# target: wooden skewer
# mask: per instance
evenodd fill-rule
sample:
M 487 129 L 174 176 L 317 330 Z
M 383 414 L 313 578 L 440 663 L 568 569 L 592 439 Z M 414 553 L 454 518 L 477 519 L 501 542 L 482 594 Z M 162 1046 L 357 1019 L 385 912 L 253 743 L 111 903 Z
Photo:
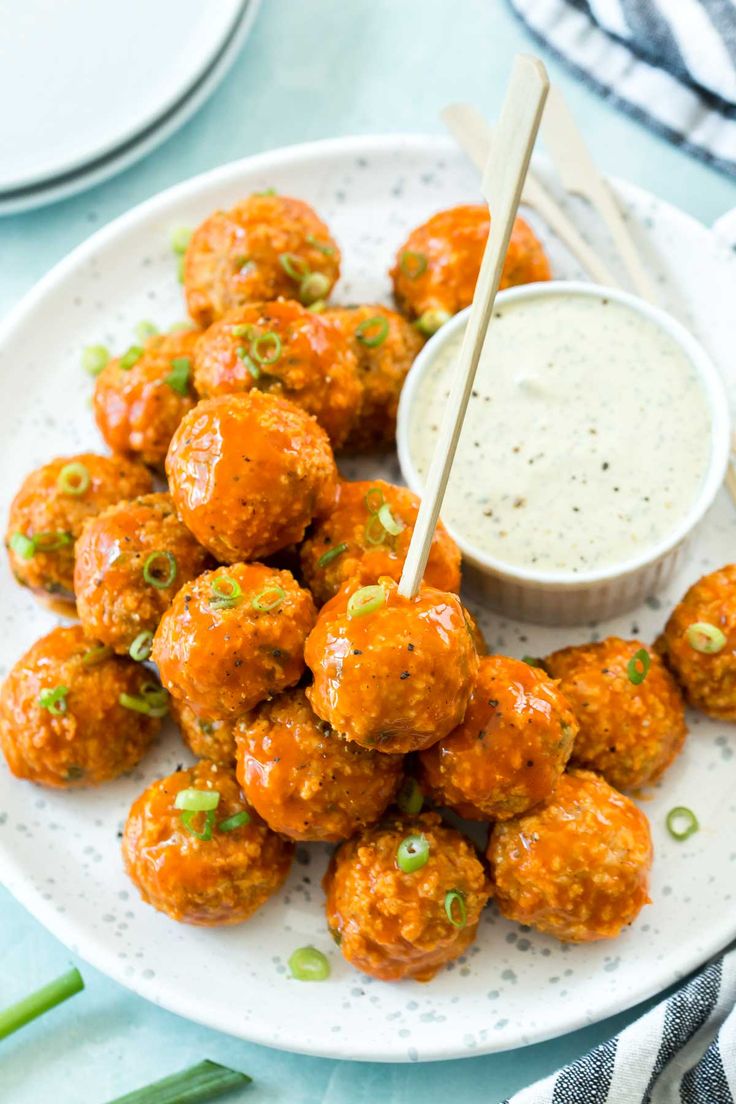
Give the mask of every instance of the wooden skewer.
M 467 326 L 454 372 L 451 391 L 427 478 L 427 482 L 398 589 L 404 597 L 415 597 L 422 580 L 488 326 L 491 321 L 494 303 L 532 151 L 539 128 L 549 83 L 545 67 L 540 60 L 526 55 L 516 55 L 494 142 L 495 155 L 488 158 L 483 177 L 482 191 L 493 212 L 490 232 L 483 257 Z
M 527 175 L 521 200 L 537 211 L 550 229 L 594 280 L 609 287 L 622 287 L 621 282 L 589 245 L 568 216 L 552 197 L 531 167 Z M 481 113 L 470 104 L 460 103 L 446 106 L 440 113 L 443 122 L 460 147 L 482 172 L 489 156 L 493 131 Z
M 586 199 L 598 212 L 605 223 L 637 293 L 647 301 L 656 304 L 659 300 L 656 288 L 634 242 L 617 202 L 608 184 L 598 170 L 586 145 L 581 132 L 558 87 L 551 89 L 544 116 L 543 135 L 563 184 L 567 190 Z

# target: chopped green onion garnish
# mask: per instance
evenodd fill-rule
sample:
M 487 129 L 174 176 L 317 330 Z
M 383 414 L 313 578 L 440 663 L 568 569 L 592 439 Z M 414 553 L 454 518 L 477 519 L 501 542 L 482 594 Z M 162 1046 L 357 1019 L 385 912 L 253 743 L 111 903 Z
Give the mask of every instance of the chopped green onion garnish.
M 446 915 L 452 925 L 460 930 L 465 927 L 467 922 L 467 912 L 464 894 L 460 891 L 456 890 L 450 890 L 445 894 L 444 905 Z
M 180 357 L 171 360 L 171 371 L 165 376 L 164 381 L 174 391 L 183 396 L 187 395 L 188 391 L 191 371 L 191 360 L 187 357 Z
M 135 331 L 136 336 L 139 340 L 144 341 L 153 336 L 157 335 L 159 332 L 158 327 L 150 321 L 144 320 L 135 325 Z
M 81 363 L 83 370 L 94 377 L 98 376 L 105 367 L 110 359 L 109 350 L 105 346 L 97 344 L 85 347 L 82 352 Z
M 317 562 L 317 566 L 321 568 L 325 567 L 336 558 L 348 550 L 348 544 L 343 542 L 331 548 L 320 556 Z
M 391 535 L 395 536 L 401 533 L 405 527 L 404 523 L 398 519 L 394 518 L 388 503 L 384 503 L 379 509 L 377 515 L 384 529 Z
M 371 613 L 383 607 L 386 602 L 386 592 L 383 586 L 379 584 L 375 584 L 361 588 L 351 595 L 347 604 L 347 614 L 349 618 L 353 618 Z
M 218 790 L 201 790 L 192 787 L 181 790 L 177 793 L 174 802 L 175 808 L 193 812 L 215 810 L 219 804 L 221 795 Z
M 727 643 L 727 637 L 718 627 L 706 622 L 697 622 L 690 625 L 686 632 L 686 638 L 689 645 L 696 651 L 703 654 L 715 654 L 721 651 Z
M 303 305 L 308 306 L 318 301 L 324 300 L 329 293 L 332 285 L 330 279 L 322 273 L 317 272 L 307 274 L 301 281 L 298 294 L 299 300 Z
M 168 711 L 168 703 L 169 695 L 159 684 L 151 681 L 143 684 L 140 689 L 138 696 L 121 693 L 118 699 L 120 705 L 130 710 L 154 717 L 164 717 Z
M 306 236 L 306 242 L 321 252 L 326 255 L 333 255 L 335 251 L 334 247 L 327 243 L 319 240 L 314 235 L 310 234 Z
M 177 575 L 177 562 L 175 557 L 171 552 L 164 550 L 151 552 L 146 559 L 143 566 L 143 576 L 146 583 L 158 589 L 165 589 L 172 585 Z
M 386 532 L 382 523 L 377 514 L 372 514 L 364 529 L 364 538 L 367 545 L 376 546 L 384 543 Z
M 301 281 L 311 273 L 307 263 L 304 259 L 293 253 L 286 252 L 279 255 L 278 259 L 280 265 L 286 274 L 292 279 L 296 281 Z
M 225 833 L 233 831 L 240 827 L 244 826 L 250 823 L 251 819 L 250 815 L 245 809 L 218 823 L 218 831 Z
M 323 953 L 310 945 L 296 949 L 289 958 L 288 963 L 291 974 L 296 980 L 305 981 L 319 981 L 326 980 L 330 974 L 330 968 L 328 959 Z
M 687 839 L 698 831 L 700 826 L 697 818 L 693 811 L 686 807 L 675 807 L 668 812 L 666 819 L 666 826 L 671 836 L 676 840 L 680 842 Z
M 74 995 L 84 989 L 84 982 L 78 970 L 74 968 L 65 974 L 21 1000 L 0 1012 L 0 1039 L 3 1039 Z
M 411 251 L 404 251 L 401 256 L 399 264 L 402 272 L 410 279 L 415 279 L 422 275 L 426 270 L 428 262 L 426 256 L 422 253 Z
M 181 255 L 185 253 L 192 236 L 192 230 L 186 227 L 179 227 L 172 230 L 170 236 L 170 242 L 172 250 L 177 254 Z
M 384 502 L 384 495 L 380 488 L 372 486 L 364 496 L 364 503 L 369 514 L 377 514 Z
M 532 667 L 544 669 L 543 660 L 539 657 L 527 655 L 522 656 L 522 662 Z
M 256 196 L 261 197 L 273 196 L 278 194 L 276 188 L 272 187 L 265 188 L 266 189 L 252 193 Z
M 210 585 L 212 596 L 209 603 L 212 608 L 220 609 L 231 608 L 237 605 L 242 595 L 241 587 L 235 579 L 228 575 L 221 575 L 211 581 Z
M 649 652 L 643 648 L 638 650 L 628 663 L 627 668 L 627 674 L 630 682 L 635 685 L 640 685 L 645 679 L 649 671 L 651 663 L 651 658 Z
M 52 715 L 57 716 L 66 713 L 68 708 L 67 697 L 69 693 L 69 688 L 65 686 L 58 686 L 52 689 L 46 689 L 42 690 L 38 698 L 38 704 L 43 708 L 49 711 Z
M 413 834 L 404 838 L 397 849 L 396 858 L 397 865 L 403 873 L 413 873 L 425 866 L 429 858 L 430 848 L 429 842 L 423 834 Z
M 10 537 L 9 544 L 11 550 L 24 559 L 30 559 L 34 556 L 36 549 L 36 544 L 34 539 L 28 537 L 20 532 L 16 532 Z
M 251 1077 L 209 1060 L 205 1060 L 196 1065 L 111 1101 L 107 1104 L 202 1104 L 251 1083 Z
M 356 339 L 366 347 L 373 348 L 380 346 L 385 340 L 389 332 L 389 324 L 387 319 L 383 316 L 378 315 L 364 320 L 356 327 L 355 334 Z
M 190 810 L 186 810 L 182 812 L 180 818 L 183 825 L 190 834 L 203 841 L 207 841 L 211 840 L 215 817 L 215 812 L 213 808 L 205 812 L 204 822 L 202 828 L 198 829 L 194 823 L 195 818 L 199 816 L 200 811 Z
M 269 612 L 278 608 L 282 603 L 286 596 L 286 592 L 279 584 L 272 584 L 265 587 L 252 599 L 251 604 L 252 608 L 259 612 Z
M 422 334 L 429 337 L 433 335 L 452 317 L 450 313 L 441 309 L 429 309 L 422 314 L 415 322 L 415 328 Z
M 153 637 L 153 632 L 145 630 L 138 634 L 130 645 L 129 652 L 130 658 L 137 662 L 142 662 L 146 660 L 150 657 Z
M 124 370 L 129 370 L 140 360 L 144 353 L 143 347 L 133 345 L 119 358 L 119 367 Z
M 416 815 L 421 812 L 423 805 L 424 799 L 422 791 L 416 779 L 412 778 L 406 778 L 403 783 L 398 793 L 396 801 L 397 805 L 402 812 L 409 815 Z
M 73 537 L 71 533 L 64 531 L 45 531 L 34 535 L 33 539 L 35 547 L 35 552 L 47 553 L 55 551 L 73 544 Z
M 75 461 L 67 464 L 62 467 L 57 478 L 57 487 L 62 493 L 77 496 L 84 494 L 89 488 L 91 481 L 88 469 L 80 462 Z
M 326 308 L 328 302 L 324 299 L 318 299 L 308 305 L 308 310 L 313 313 L 322 313 Z
M 254 329 L 253 325 L 249 324 L 236 324 L 231 327 L 231 334 L 236 337 L 244 337 L 251 338 L 253 337 Z
M 254 379 L 260 378 L 261 372 L 257 364 L 253 361 L 248 352 L 244 347 L 239 347 L 237 350 L 237 355 L 244 363 L 248 371 Z
M 83 654 L 82 659 L 83 665 L 90 667 L 95 666 L 105 661 L 115 654 L 111 646 L 105 645 L 99 645 L 90 649 Z
M 268 366 L 275 363 L 281 355 L 282 347 L 281 340 L 278 334 L 272 331 L 268 331 L 253 339 L 250 348 L 250 356 L 259 364 Z
M 177 264 L 176 269 L 177 279 L 180 284 L 184 284 L 185 270 L 185 257 L 180 255 L 177 259 Z

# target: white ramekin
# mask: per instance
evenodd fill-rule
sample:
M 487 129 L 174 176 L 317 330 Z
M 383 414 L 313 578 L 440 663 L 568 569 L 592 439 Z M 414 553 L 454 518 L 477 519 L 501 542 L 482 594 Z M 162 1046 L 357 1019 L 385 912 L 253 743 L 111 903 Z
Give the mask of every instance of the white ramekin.
M 619 564 L 583 573 L 547 572 L 510 565 L 478 548 L 448 526 L 463 555 L 465 581 L 476 594 L 498 611 L 510 617 L 542 624 L 568 625 L 602 620 L 635 607 L 668 583 L 681 564 L 688 539 L 712 503 L 724 479 L 730 452 L 730 426 L 727 397 L 721 376 L 701 344 L 672 316 L 629 293 L 578 281 L 557 281 L 526 285 L 501 292 L 496 299 L 499 306 L 529 298 L 578 295 L 605 297 L 623 304 L 654 322 L 677 342 L 698 372 L 711 415 L 712 443 L 709 466 L 697 499 L 675 529 L 650 549 Z M 412 366 L 404 386 L 398 412 L 397 439 L 399 458 L 404 477 L 413 492 L 422 495 L 423 485 L 409 451 L 409 415 L 428 368 L 442 347 L 465 325 L 469 309 L 459 313 L 428 341 Z

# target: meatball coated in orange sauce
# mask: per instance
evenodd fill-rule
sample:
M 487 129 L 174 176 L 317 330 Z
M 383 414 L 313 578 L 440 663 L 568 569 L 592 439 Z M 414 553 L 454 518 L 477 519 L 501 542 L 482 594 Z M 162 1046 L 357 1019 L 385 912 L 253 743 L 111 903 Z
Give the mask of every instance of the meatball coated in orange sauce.
M 210 559 L 208 554 L 178 519 L 169 494 L 155 493 L 113 506 L 87 521 L 77 542 L 74 582 L 78 613 L 86 634 L 111 646 L 117 652 L 125 654 L 142 633 L 148 635 L 148 644 L 162 616 L 180 587 L 205 571 Z M 139 640 L 142 651 L 146 642 Z
M 185 743 L 197 758 L 204 758 L 231 765 L 235 760 L 235 737 L 233 720 L 227 719 L 210 719 L 198 716 L 187 704 L 172 697 L 170 701 L 170 713 Z
M 293 855 L 293 845 L 274 834 L 246 804 L 231 767 L 202 760 L 190 769 L 179 771 L 150 785 L 133 804 L 125 824 L 122 846 L 125 868 L 145 902 L 177 921 L 204 926 L 237 924 L 246 920 L 277 892 L 288 875 Z M 190 814 L 176 807 L 177 795 L 191 789 L 219 795 L 215 810 Z
M 423 785 L 439 804 L 448 805 L 464 817 L 482 820 L 504 820 L 526 811 L 551 794 L 570 757 L 577 726 L 573 711 L 555 683 L 542 671 L 522 661 L 501 656 L 488 656 L 481 659 L 478 674 L 464 719 L 457 728 L 420 755 Z
M 30 473 L 15 496 L 10 509 L 6 537 L 11 569 L 17 581 L 38 593 L 73 602 L 75 543 L 86 519 L 119 501 L 148 493 L 152 490 L 152 478 L 142 465 L 120 458 L 84 453 L 57 459 Z
M 123 356 L 110 360 L 96 380 L 93 404 L 95 419 L 102 436 L 113 451 L 142 461 L 151 466 L 162 468 L 171 438 L 182 418 L 195 404 L 196 398 L 192 385 L 192 356 L 200 331 L 192 330 L 150 336 L 142 346 L 133 346 Z
M 340 273 L 340 252 L 327 227 L 309 205 L 301 200 L 273 194 L 253 194 L 228 211 L 216 211 L 193 232 L 184 260 L 184 288 L 190 316 L 204 328 L 233 308 L 247 303 L 280 298 L 297 298 L 306 305 L 327 297 Z
M 403 757 L 383 755 L 342 739 L 314 714 L 302 689 L 294 689 L 260 705 L 254 712 L 242 718 L 236 725 L 237 753 L 237 775 L 247 799 L 273 830 L 294 840 L 336 842 L 377 821 L 396 794 L 402 778 Z
M 377 480 L 370 482 L 340 482 L 334 507 L 328 515 L 315 523 L 301 548 L 301 565 L 304 578 L 319 604 L 333 597 L 346 581 L 355 580 L 361 583 L 375 583 L 381 575 L 399 580 L 410 542 L 420 503 L 419 498 L 406 488 Z M 440 521 L 434 533 L 424 578 L 426 583 L 439 589 L 456 592 L 460 589 L 460 551 Z
M 728 721 L 736 721 L 736 564 L 731 564 L 702 578 L 691 587 L 672 613 L 657 646 L 678 681 L 691 705 L 713 717 Z
M 542 807 L 494 826 L 488 848 L 496 904 L 504 916 L 567 942 L 586 942 L 615 937 L 635 919 L 642 907 L 649 902 L 648 883 L 653 854 L 649 826 L 645 815 L 626 797 L 611 787 L 603 778 L 589 771 L 574 770 L 562 776 L 554 793 Z
M 285 399 L 255 391 L 246 394 L 226 395 L 203 401 L 185 417 L 174 435 L 165 465 L 178 516 L 204 546 L 221 562 L 262 558 L 301 540 L 310 521 L 332 508 L 338 476 L 327 435 L 311 416 Z
M 11 670 L 0 691 L 0 744 L 11 771 L 18 777 L 53 788 L 72 788 L 98 784 L 115 778 L 135 767 L 160 729 L 162 715 L 166 712 L 165 697 L 146 669 L 130 660 L 114 656 L 97 642 L 86 639 L 80 625 L 56 628 L 33 645 Z M 151 711 L 144 713 L 135 705 Z
M 328 925 L 346 960 L 358 969 L 378 979 L 391 981 L 407 978 L 428 982 L 444 964 L 459 957 L 475 939 L 480 914 L 488 899 L 489 888 L 483 867 L 469 841 L 454 829 L 443 825 L 438 815 L 429 813 L 413 818 L 394 818 L 356 836 L 336 849 L 324 879 Z M 406 873 L 398 865 L 397 853 L 404 839 L 419 836 L 429 851 L 425 865 Z
M 195 381 L 198 392 L 205 397 L 257 389 L 284 397 L 314 416 L 327 433 L 335 449 L 344 444 L 360 412 L 363 390 L 358 374 L 356 359 L 340 329 L 320 315 L 303 307 L 296 301 L 277 300 L 272 302 L 250 304 L 232 311 L 208 329 L 198 343 L 195 355 Z
M 458 596 L 423 585 L 413 599 L 399 595 L 395 581 L 385 578 L 370 588 L 357 588 L 355 583 L 347 583 L 335 597 L 323 607 L 305 646 L 305 660 L 315 679 L 306 693 L 317 715 L 339 733 L 360 744 L 387 753 L 406 753 L 424 748 L 438 741 L 462 721 L 478 668 L 477 654 Z
M 683 701 L 679 688 L 659 657 L 649 652 L 641 642 L 610 637 L 602 642 L 566 648 L 552 654 L 545 661 L 545 667 L 553 677 L 560 680 L 559 686 L 577 717 L 580 727 L 573 748 L 572 763 L 600 772 L 616 789 L 631 790 L 656 781 L 681 750 L 687 732 Z
M 452 315 L 471 304 L 490 227 L 489 209 L 484 205 L 462 205 L 441 211 L 413 230 L 398 252 L 395 265 L 391 272 L 396 300 L 401 310 L 410 317 L 420 318 L 427 311 L 440 311 Z M 551 276 L 549 264 L 541 244 L 523 218 L 516 218 L 501 278 L 500 289 L 527 283 L 550 280 Z
M 246 712 L 263 700 L 298 682 L 304 670 L 304 642 L 314 623 L 316 610 L 310 593 L 299 586 L 289 572 L 275 570 L 258 563 L 236 564 L 210 571 L 182 587 L 160 622 L 153 643 L 152 658 L 158 667 L 163 684 L 175 698 L 182 700 L 204 719 L 225 719 Z
M 356 307 L 329 309 L 322 316 L 338 325 L 349 342 L 357 361 L 359 377 L 363 387 L 363 398 L 361 414 L 349 436 L 347 447 L 355 452 L 369 450 L 390 445 L 394 442 L 398 404 L 404 381 L 413 362 L 425 341 L 413 325 L 395 311 L 380 305 L 365 305 Z

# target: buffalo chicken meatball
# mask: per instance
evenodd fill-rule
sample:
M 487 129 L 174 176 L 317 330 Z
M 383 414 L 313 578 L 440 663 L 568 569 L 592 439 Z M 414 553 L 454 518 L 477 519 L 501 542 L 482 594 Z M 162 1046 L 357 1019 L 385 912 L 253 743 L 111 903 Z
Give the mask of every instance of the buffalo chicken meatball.
M 504 820 L 524 812 L 549 796 L 552 792 L 569 759 L 577 729 L 574 713 L 555 683 L 542 671 L 522 661 L 501 656 L 488 656 L 481 659 L 477 678 L 463 722 L 445 737 L 420 755 L 424 785 L 438 803 L 450 806 L 465 818 L 485 820 Z
M 687 732 L 682 697 L 675 681 L 658 656 L 651 654 L 641 642 L 610 637 L 600 643 L 564 648 L 545 659 L 545 667 L 553 677 L 560 680 L 559 686 L 575 713 L 580 727 L 573 746 L 572 760 L 576 765 L 600 772 L 617 789 L 632 790 L 653 782 L 659 777 L 680 751 Z
M 306 644 L 305 659 L 315 678 L 306 693 L 317 715 L 339 733 L 360 744 L 387 753 L 405 753 L 425 748 L 438 741 L 462 721 L 478 668 L 478 656 L 458 596 L 423 585 L 413 599 L 401 596 L 394 581 L 384 577 L 378 584 L 360 588 L 350 582 L 322 609 Z
M 148 671 L 129 660 L 114 656 L 108 648 L 85 638 L 81 625 L 58 627 L 34 644 L 11 670 L 0 691 L 0 744 L 13 775 L 48 787 L 67 788 L 93 785 L 108 781 L 135 767 L 160 729 L 162 717 L 167 711 L 166 695 Z
M 403 383 L 414 360 L 423 345 L 423 339 L 415 327 L 395 311 L 379 305 L 366 305 L 349 308 L 336 308 L 325 311 L 322 317 L 330 320 L 337 324 L 349 342 L 357 361 L 359 376 L 363 389 L 361 415 L 350 433 L 347 445 L 352 451 L 363 451 L 394 444 L 397 413 Z
M 311 416 L 285 399 L 255 391 L 245 394 L 225 395 L 203 401 L 184 418 L 175 434 L 165 463 L 171 492 L 179 517 L 203 545 L 221 562 L 262 558 L 301 540 L 310 521 L 332 508 L 337 484 L 337 471 L 327 435 Z
M 170 713 L 185 743 L 197 758 L 204 758 L 223 763 L 234 763 L 236 754 L 234 724 L 231 719 L 212 719 L 201 717 L 187 704 L 172 697 L 170 701 Z
M 262 701 L 297 683 L 304 670 L 304 642 L 315 621 L 315 608 L 310 593 L 299 586 L 289 572 L 275 570 L 258 563 L 235 564 L 212 571 L 185 585 L 177 594 L 158 626 L 153 643 L 152 658 L 158 666 L 163 684 L 175 698 L 183 701 L 205 720 L 224 719 L 246 712 Z
M 293 301 L 278 300 L 273 302 L 250 304 L 231 312 L 210 327 L 198 342 L 195 354 L 195 382 L 198 392 L 204 397 L 258 389 L 287 398 L 315 417 L 327 433 L 334 448 L 342 447 L 356 420 L 361 407 L 363 388 L 358 376 L 356 359 L 340 329 L 325 318 Z
M 340 273 L 340 252 L 327 227 L 309 205 L 300 200 L 274 194 L 253 194 L 228 211 L 216 211 L 194 231 L 186 251 L 183 272 L 185 294 L 190 316 L 205 328 L 233 308 L 252 302 L 272 300 L 280 297 L 295 298 L 307 305 L 327 297 Z
M 75 543 L 87 518 L 122 500 L 145 494 L 152 490 L 152 478 L 143 466 L 125 459 L 86 453 L 57 459 L 30 473 L 15 496 L 10 509 L 6 537 L 11 568 L 18 582 L 38 593 L 73 602 Z
M 430 813 L 413 818 L 396 818 L 369 829 L 338 847 L 324 879 L 328 925 L 345 958 L 356 968 L 376 978 L 392 981 L 407 978 L 428 982 L 444 964 L 459 957 L 474 940 L 481 911 L 488 900 L 489 890 L 484 870 L 470 842 L 454 829 L 443 825 L 438 815 Z
M 420 327 L 431 333 L 444 320 L 471 304 L 490 227 L 490 216 L 486 205 L 463 205 L 441 211 L 413 230 L 398 252 L 395 265 L 391 272 L 396 300 L 401 310 L 410 317 L 418 318 Z M 550 279 L 549 263 L 540 243 L 524 219 L 516 218 L 501 278 L 500 288 Z
M 402 778 L 402 756 L 383 755 L 342 739 L 314 714 L 302 689 L 294 689 L 260 705 L 253 713 L 245 716 L 236 725 L 237 755 L 237 775 L 247 799 L 273 830 L 294 840 L 336 842 L 377 821 L 397 792 Z
M 125 867 L 145 902 L 177 921 L 206 926 L 243 923 L 279 890 L 289 873 L 294 846 L 276 835 L 246 805 L 231 767 L 203 760 L 194 766 L 152 783 L 134 803 L 125 824 L 122 846 Z
M 86 634 L 103 642 L 122 654 L 128 652 L 136 659 L 147 659 L 154 631 L 178 589 L 204 571 L 209 561 L 209 555 L 177 518 L 169 494 L 155 493 L 113 506 L 87 521 L 77 542 L 74 582 L 78 613 Z
M 196 398 L 192 385 L 192 358 L 199 331 L 192 330 L 150 336 L 142 346 L 133 346 L 120 357 L 110 360 L 96 380 L 93 403 L 95 419 L 105 441 L 113 451 L 140 460 L 151 466 L 162 468 L 171 438 L 184 415 L 195 405 Z
M 340 482 L 334 507 L 326 517 L 315 523 L 301 549 L 302 573 L 319 604 L 333 597 L 347 580 L 356 580 L 362 583 L 374 583 L 383 575 L 399 581 L 421 501 L 408 489 L 377 480 L 372 482 Z M 456 592 L 460 589 L 460 551 L 440 521 L 434 533 L 424 577 L 426 583 L 438 589 Z
M 562 776 L 552 796 L 540 808 L 494 826 L 488 848 L 496 904 L 504 916 L 567 942 L 585 942 L 614 937 L 635 919 L 648 900 L 648 884 L 653 852 L 648 822 L 644 814 L 626 797 L 611 787 L 603 778 L 589 771 L 574 770 Z
M 691 587 L 672 613 L 657 646 L 678 681 L 691 705 L 711 716 L 726 721 L 736 721 L 736 564 L 731 564 L 702 578 Z

